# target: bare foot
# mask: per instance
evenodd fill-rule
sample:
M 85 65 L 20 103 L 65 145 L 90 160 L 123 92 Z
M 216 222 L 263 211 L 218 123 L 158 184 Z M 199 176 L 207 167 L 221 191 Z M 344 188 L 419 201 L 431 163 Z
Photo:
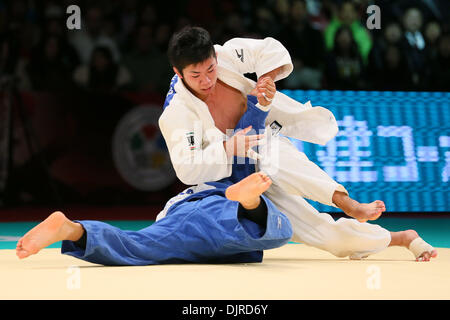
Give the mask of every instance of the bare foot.
M 384 202 L 380 200 L 377 200 L 367 204 L 365 203 L 360 203 L 352 199 L 353 203 L 347 211 L 344 211 L 346 214 L 356 219 L 360 222 L 365 222 L 369 220 L 375 220 L 379 218 L 382 213 L 386 211 L 386 208 Z
M 391 232 L 391 242 L 390 246 L 395 245 L 403 246 L 409 249 L 411 242 L 419 237 L 418 233 L 414 230 L 408 230 L 404 231 L 396 232 Z M 416 258 L 416 261 L 430 261 L 431 258 L 436 258 L 438 254 L 436 249 L 434 249 L 430 252 L 428 251 L 424 251 L 421 255 Z
M 332 198 L 333 203 L 338 207 L 343 210 L 345 214 L 356 219 L 360 222 L 365 222 L 369 220 L 376 220 L 386 209 L 385 205 L 383 201 L 379 200 L 369 203 L 361 203 L 349 197 L 345 192 L 335 191 Z
M 61 212 L 58 211 L 53 213 L 46 219 L 28 232 L 18 241 L 16 248 L 16 255 L 21 259 L 37 253 L 42 249 L 56 242 L 64 240 L 70 240 L 75 241 L 79 239 L 83 233 L 84 230 L 80 224 L 72 222 Z
M 228 199 L 234 201 L 239 201 L 243 207 L 250 210 L 257 208 L 260 203 L 260 195 L 267 190 L 270 186 L 272 182 L 270 178 L 262 172 L 256 172 L 245 178 L 239 182 L 227 188 L 225 194 Z

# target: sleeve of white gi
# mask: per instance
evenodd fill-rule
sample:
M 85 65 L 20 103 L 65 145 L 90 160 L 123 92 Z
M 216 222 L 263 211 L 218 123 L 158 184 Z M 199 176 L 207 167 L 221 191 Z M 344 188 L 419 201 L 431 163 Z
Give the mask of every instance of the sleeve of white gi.
M 279 41 L 270 37 L 262 39 L 240 38 L 235 38 L 228 41 L 221 46 L 216 44 L 215 47 L 219 62 L 228 69 L 241 74 L 250 73 L 256 73 L 258 78 L 262 75 L 278 68 L 282 67 L 281 71 L 274 80 L 276 81 L 285 78 L 292 72 L 293 68 L 292 60 L 288 51 Z
M 212 130 L 206 139 L 204 139 L 201 121 L 195 116 L 194 112 L 185 109 L 180 114 L 180 110 L 170 107 L 165 110 L 159 120 L 159 125 L 168 148 L 172 164 L 178 178 L 186 185 L 194 185 L 206 182 L 217 181 L 223 178 L 231 176 L 232 170 L 232 158 L 228 157 L 223 145 L 223 137 L 219 131 Z

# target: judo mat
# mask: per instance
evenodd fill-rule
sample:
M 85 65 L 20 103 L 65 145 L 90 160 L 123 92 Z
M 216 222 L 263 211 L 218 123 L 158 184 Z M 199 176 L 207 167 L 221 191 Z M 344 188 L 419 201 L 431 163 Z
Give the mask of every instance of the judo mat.
M 0 299 L 5 300 L 13 299 L 76 300 L 106 299 L 135 300 L 149 299 L 168 300 L 298 300 L 341 299 L 364 300 L 406 300 L 450 299 L 450 252 L 448 234 L 448 219 L 435 221 L 428 233 L 410 221 L 408 228 L 415 228 L 423 238 L 438 249 L 438 257 L 429 262 L 416 262 L 410 250 L 399 247 L 392 247 L 362 260 L 350 260 L 346 258 L 337 258 L 327 252 L 298 243 L 290 243 L 280 248 L 265 251 L 263 263 L 235 264 L 189 264 L 124 267 L 114 267 L 92 264 L 60 253 L 57 243 L 21 261 L 16 257 L 14 248 L 20 229 L 26 231 L 37 223 L 0 223 L 0 238 L 4 246 L 0 253 Z M 148 221 L 134 222 L 110 222 L 124 229 L 136 229 L 148 225 Z M 395 232 L 394 221 L 387 219 L 384 224 L 391 224 L 390 229 Z M 422 221 L 431 224 L 433 219 Z

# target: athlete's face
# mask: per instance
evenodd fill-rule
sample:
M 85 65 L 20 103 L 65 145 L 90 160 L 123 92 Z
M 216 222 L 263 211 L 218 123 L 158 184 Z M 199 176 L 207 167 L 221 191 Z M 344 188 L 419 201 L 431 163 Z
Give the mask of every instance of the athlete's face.
M 181 74 L 178 69 L 174 68 L 174 70 L 177 74 L 184 82 L 187 86 L 195 95 L 201 99 L 206 99 L 213 90 L 217 80 L 217 61 L 216 57 L 212 56 L 211 57 L 197 64 L 192 64 L 187 66 L 183 69 Z

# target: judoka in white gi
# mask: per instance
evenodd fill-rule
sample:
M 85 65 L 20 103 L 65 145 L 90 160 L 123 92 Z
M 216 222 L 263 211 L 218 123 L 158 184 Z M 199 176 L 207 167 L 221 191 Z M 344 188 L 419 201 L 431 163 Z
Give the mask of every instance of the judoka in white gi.
M 350 198 L 346 188 L 332 179 L 293 145 L 287 137 L 323 145 L 335 136 L 338 131 L 336 120 L 330 111 L 322 107 L 312 107 L 310 103 L 302 104 L 277 91 L 274 82 L 288 76 L 293 69 L 289 53 L 280 42 L 272 38 L 258 39 L 234 38 L 221 45 L 212 46 L 207 30 L 196 27 L 187 27 L 173 36 L 169 45 L 169 58 L 176 74 L 172 79 L 159 123 L 178 177 L 183 183 L 194 186 L 189 189 L 193 192 L 204 189 L 206 182 L 237 178 L 234 173 L 237 162 L 247 167 L 247 173 L 260 170 L 269 175 L 273 182 L 265 194 L 291 221 L 295 240 L 327 251 L 339 257 L 363 258 L 394 245 L 403 246 L 410 249 L 418 261 L 428 261 L 438 253 L 413 230 L 391 232 L 379 226 L 365 221 L 377 219 L 386 209 L 383 202 L 378 200 L 368 204 L 362 204 Z M 336 221 L 328 214 L 319 212 L 303 198 L 338 207 L 352 218 L 341 218 Z M 253 125 L 253 130 L 261 127 L 258 119 L 253 124 L 247 113 L 257 113 L 256 109 L 266 114 L 264 120 L 265 134 L 248 134 L 251 127 L 243 127 L 243 119 L 247 114 L 246 126 Z M 170 206 L 186 196 L 181 194 L 171 199 L 156 220 L 162 220 Z M 257 83 L 244 76 L 248 73 L 256 73 L 258 79 Z M 258 154 L 253 148 L 258 145 Z M 249 158 L 257 160 L 249 163 Z

